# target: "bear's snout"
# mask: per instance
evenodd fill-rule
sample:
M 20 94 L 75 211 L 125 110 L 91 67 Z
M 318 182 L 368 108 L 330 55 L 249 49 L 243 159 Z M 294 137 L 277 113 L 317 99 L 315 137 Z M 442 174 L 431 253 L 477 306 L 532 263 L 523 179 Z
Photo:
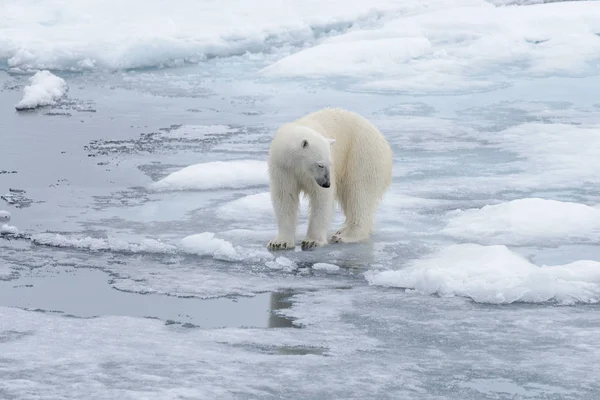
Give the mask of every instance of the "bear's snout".
M 330 176 L 324 176 L 326 177 L 317 178 L 316 181 L 318 185 L 324 188 L 329 188 L 331 185 L 331 181 L 329 177 Z

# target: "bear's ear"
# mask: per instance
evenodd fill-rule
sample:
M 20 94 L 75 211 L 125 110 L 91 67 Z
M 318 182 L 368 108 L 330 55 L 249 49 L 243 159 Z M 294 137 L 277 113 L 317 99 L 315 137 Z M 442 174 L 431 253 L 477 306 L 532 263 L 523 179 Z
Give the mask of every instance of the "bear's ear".
M 302 146 L 302 148 L 304 148 L 308 147 L 309 144 L 307 140 L 305 139 L 304 139 L 301 144 Z
M 328 139 L 330 145 L 333 145 L 336 141 L 335 139 Z

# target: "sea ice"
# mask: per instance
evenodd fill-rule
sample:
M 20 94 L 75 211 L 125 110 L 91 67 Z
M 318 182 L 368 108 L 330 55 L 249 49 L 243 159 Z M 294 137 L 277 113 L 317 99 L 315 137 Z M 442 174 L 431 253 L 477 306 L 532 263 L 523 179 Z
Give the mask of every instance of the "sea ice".
M 600 2 L 565 2 L 524 7 L 495 7 L 489 3 L 472 1 L 438 4 L 425 11 L 390 15 L 379 29 L 353 29 L 338 36 L 326 38 L 319 44 L 292 54 L 265 68 L 262 72 L 268 76 L 317 78 L 352 77 L 355 83 L 349 85 L 357 90 L 394 91 L 413 93 L 443 93 L 459 91 L 478 91 L 506 85 L 510 78 L 521 73 L 536 77 L 568 74 L 573 75 L 594 74 L 596 62 L 600 59 Z
M 53 247 L 79 249 L 93 251 L 106 251 L 130 254 L 141 254 L 174 255 L 181 254 L 210 255 L 215 259 L 227 261 L 262 261 L 274 258 L 268 251 L 239 246 L 234 247 L 231 242 L 217 238 L 213 232 L 204 232 L 199 234 L 191 235 L 181 239 L 179 245 L 167 243 L 156 239 L 145 238 L 137 242 L 114 237 L 101 238 L 81 237 L 52 233 L 31 234 L 30 240 L 35 244 Z
M 500 304 L 517 302 L 538 303 L 553 301 L 562 304 L 587 303 L 598 303 L 600 299 L 600 262 L 582 260 L 561 266 L 537 266 L 502 245 L 484 246 L 473 244 L 460 244 L 445 247 L 429 256 L 412 261 L 407 266 L 397 270 L 375 271 L 366 271 L 365 276 L 369 283 L 373 285 L 410 289 L 422 294 L 445 296 L 461 296 L 468 297 L 479 303 L 487 303 Z
M 286 52 L 292 47 L 314 43 L 324 36 L 339 34 L 347 29 L 377 24 L 382 15 L 426 9 L 438 6 L 436 0 L 373 0 L 366 3 L 360 0 L 331 0 L 326 3 L 316 0 L 306 0 L 300 3 L 282 3 L 276 0 L 203 2 L 180 0 L 176 8 L 164 0 L 129 0 L 126 4 L 116 0 L 90 0 L 80 3 L 62 1 L 38 2 L 31 0 L 5 0 L 0 6 L 3 23 L 0 27 L 0 65 L 16 71 L 43 69 L 78 71 L 87 70 L 110 70 L 175 66 L 200 62 L 216 57 L 224 57 L 253 53 L 259 58 L 282 47 Z M 119 15 L 115 18 L 114 9 L 119 9 Z
M 36 74 L 29 78 L 31 84 L 23 89 L 23 97 L 15 106 L 17 110 L 32 109 L 43 106 L 55 105 L 59 99 L 67 93 L 68 87 L 65 81 L 61 78 L 54 75 L 47 70 L 39 71 Z

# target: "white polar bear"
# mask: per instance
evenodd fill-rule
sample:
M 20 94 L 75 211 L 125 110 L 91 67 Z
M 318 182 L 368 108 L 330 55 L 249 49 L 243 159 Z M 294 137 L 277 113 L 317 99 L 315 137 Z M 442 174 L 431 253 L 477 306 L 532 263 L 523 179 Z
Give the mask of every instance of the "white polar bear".
M 267 244 L 270 250 L 294 249 L 298 213 L 299 197 L 301 192 L 308 196 L 310 214 L 307 234 L 302 243 L 303 250 L 327 244 L 328 231 L 335 208 L 335 199 L 340 203 L 346 218 L 344 226 L 331 237 L 332 242 L 352 243 L 367 240 L 374 228 L 374 214 L 383 195 L 391 183 L 393 158 L 392 150 L 385 138 L 374 125 L 358 114 L 342 109 L 325 108 L 281 126 L 275 134 L 270 147 L 268 163 L 270 180 L 270 194 L 278 226 L 278 236 Z

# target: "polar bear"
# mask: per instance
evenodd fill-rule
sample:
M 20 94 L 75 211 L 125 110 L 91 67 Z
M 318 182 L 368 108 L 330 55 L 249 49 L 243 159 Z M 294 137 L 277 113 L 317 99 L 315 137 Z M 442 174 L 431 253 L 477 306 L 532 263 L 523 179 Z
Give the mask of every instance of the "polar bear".
M 368 239 L 373 230 L 375 211 L 383 195 L 391 183 L 393 158 L 392 150 L 385 138 L 376 127 L 363 117 L 353 112 L 338 108 L 326 108 L 307 115 L 293 122 L 282 125 L 275 134 L 271 143 L 268 160 L 271 199 L 278 226 L 278 236 L 267 244 L 270 250 L 294 249 L 300 194 L 304 193 L 309 199 L 309 223 L 306 238 L 301 242 L 303 250 L 328 244 L 328 230 L 334 213 L 336 200 L 340 204 L 346 218 L 343 226 L 331 238 L 331 242 L 354 243 Z

